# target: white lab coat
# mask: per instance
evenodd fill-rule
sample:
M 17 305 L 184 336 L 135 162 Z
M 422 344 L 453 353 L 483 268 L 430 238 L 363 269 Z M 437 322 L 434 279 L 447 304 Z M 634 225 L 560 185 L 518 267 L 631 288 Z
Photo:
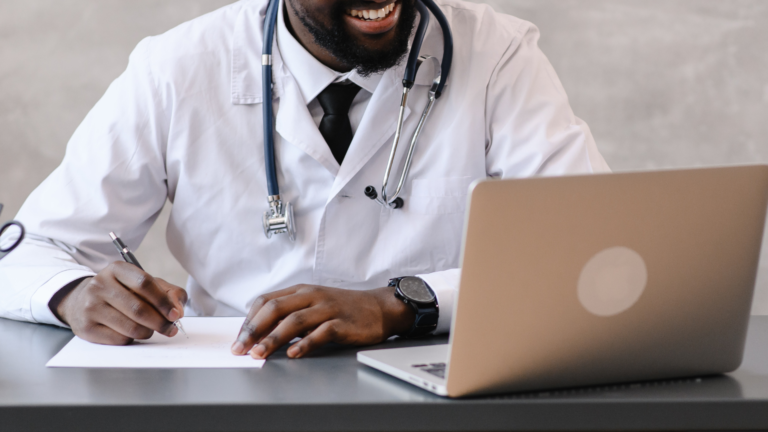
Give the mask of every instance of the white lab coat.
M 0 262 L 0 317 L 62 325 L 46 306 L 53 294 L 67 283 L 94 274 L 119 257 L 107 234 L 115 230 L 132 249 L 139 245 L 168 197 L 174 203 L 166 235 L 171 252 L 188 272 L 189 314 L 210 316 L 245 315 L 257 295 L 302 283 L 357 289 L 384 287 L 390 277 L 419 274 L 435 289 L 440 307 L 439 331 L 448 331 L 458 284 L 460 246 L 469 183 L 485 177 L 520 177 L 608 171 L 586 124 L 574 116 L 565 93 L 550 63 L 537 46 L 538 30 L 530 23 L 495 12 L 488 6 L 449 0 L 438 1 L 451 25 L 455 41 L 453 66 L 446 90 L 436 105 L 419 142 L 404 191 L 405 207 L 387 210 L 362 195 L 366 185 L 380 186 L 396 125 L 404 65 L 392 68 L 378 77 L 343 163 L 339 167 L 318 130 L 295 77 L 283 62 L 278 48 L 274 55 L 275 144 L 281 196 L 294 205 L 297 234 L 295 243 L 282 234 L 266 239 L 260 219 L 268 207 L 262 141 L 261 44 L 266 0 L 241 1 L 184 24 L 160 36 L 144 39 L 132 53 L 127 70 L 114 82 L 73 135 L 62 163 L 30 196 L 17 216 L 31 233 L 21 247 Z M 410 136 L 420 116 L 431 76 L 422 70 L 405 114 L 405 137 Z M 432 19 L 421 53 L 442 56 L 441 30 Z

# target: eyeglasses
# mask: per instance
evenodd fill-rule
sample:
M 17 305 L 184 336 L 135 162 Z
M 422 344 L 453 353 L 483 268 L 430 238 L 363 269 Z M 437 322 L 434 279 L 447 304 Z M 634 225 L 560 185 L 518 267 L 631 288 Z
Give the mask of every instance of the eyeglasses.
M 11 221 L 2 225 L 0 229 L 0 240 L 8 232 L 8 241 L 14 241 L 8 246 L 4 246 L 5 242 L 4 241 L 0 241 L 0 259 L 2 259 L 17 247 L 18 247 L 23 240 L 25 235 L 25 230 L 23 225 L 19 222 L 15 221 Z M 0 215 L 4 206 L 0 203 Z

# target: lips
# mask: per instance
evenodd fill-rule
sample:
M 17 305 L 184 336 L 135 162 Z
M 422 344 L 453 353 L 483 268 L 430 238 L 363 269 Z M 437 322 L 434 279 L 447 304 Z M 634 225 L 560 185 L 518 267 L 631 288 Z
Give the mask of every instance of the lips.
M 376 35 L 392 30 L 395 26 L 398 20 L 400 13 L 400 7 L 399 2 L 395 2 L 377 9 L 348 9 L 345 14 L 345 21 L 353 28 L 363 34 Z

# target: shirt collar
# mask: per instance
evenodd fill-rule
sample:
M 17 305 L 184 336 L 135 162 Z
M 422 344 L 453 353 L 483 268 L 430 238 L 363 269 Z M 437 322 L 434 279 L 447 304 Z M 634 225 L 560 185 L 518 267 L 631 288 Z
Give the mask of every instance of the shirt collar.
M 311 101 L 331 83 L 347 80 L 351 81 L 372 94 L 374 93 L 382 76 L 382 73 L 372 75 L 364 78 L 355 70 L 345 73 L 337 72 L 323 64 L 305 49 L 292 35 L 285 24 L 284 11 L 284 2 L 280 1 L 276 35 L 278 49 L 285 66 L 289 72 L 294 78 L 306 103 Z

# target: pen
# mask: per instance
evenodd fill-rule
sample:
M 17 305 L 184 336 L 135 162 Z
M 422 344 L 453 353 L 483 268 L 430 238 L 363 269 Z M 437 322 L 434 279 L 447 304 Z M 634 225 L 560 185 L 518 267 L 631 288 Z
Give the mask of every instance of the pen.
M 127 246 L 123 242 L 113 231 L 109 233 L 113 243 L 120 253 L 124 260 L 126 262 L 134 265 L 140 269 L 144 270 L 134 255 Z M 173 323 L 188 339 L 188 336 L 181 323 L 179 319 Z

